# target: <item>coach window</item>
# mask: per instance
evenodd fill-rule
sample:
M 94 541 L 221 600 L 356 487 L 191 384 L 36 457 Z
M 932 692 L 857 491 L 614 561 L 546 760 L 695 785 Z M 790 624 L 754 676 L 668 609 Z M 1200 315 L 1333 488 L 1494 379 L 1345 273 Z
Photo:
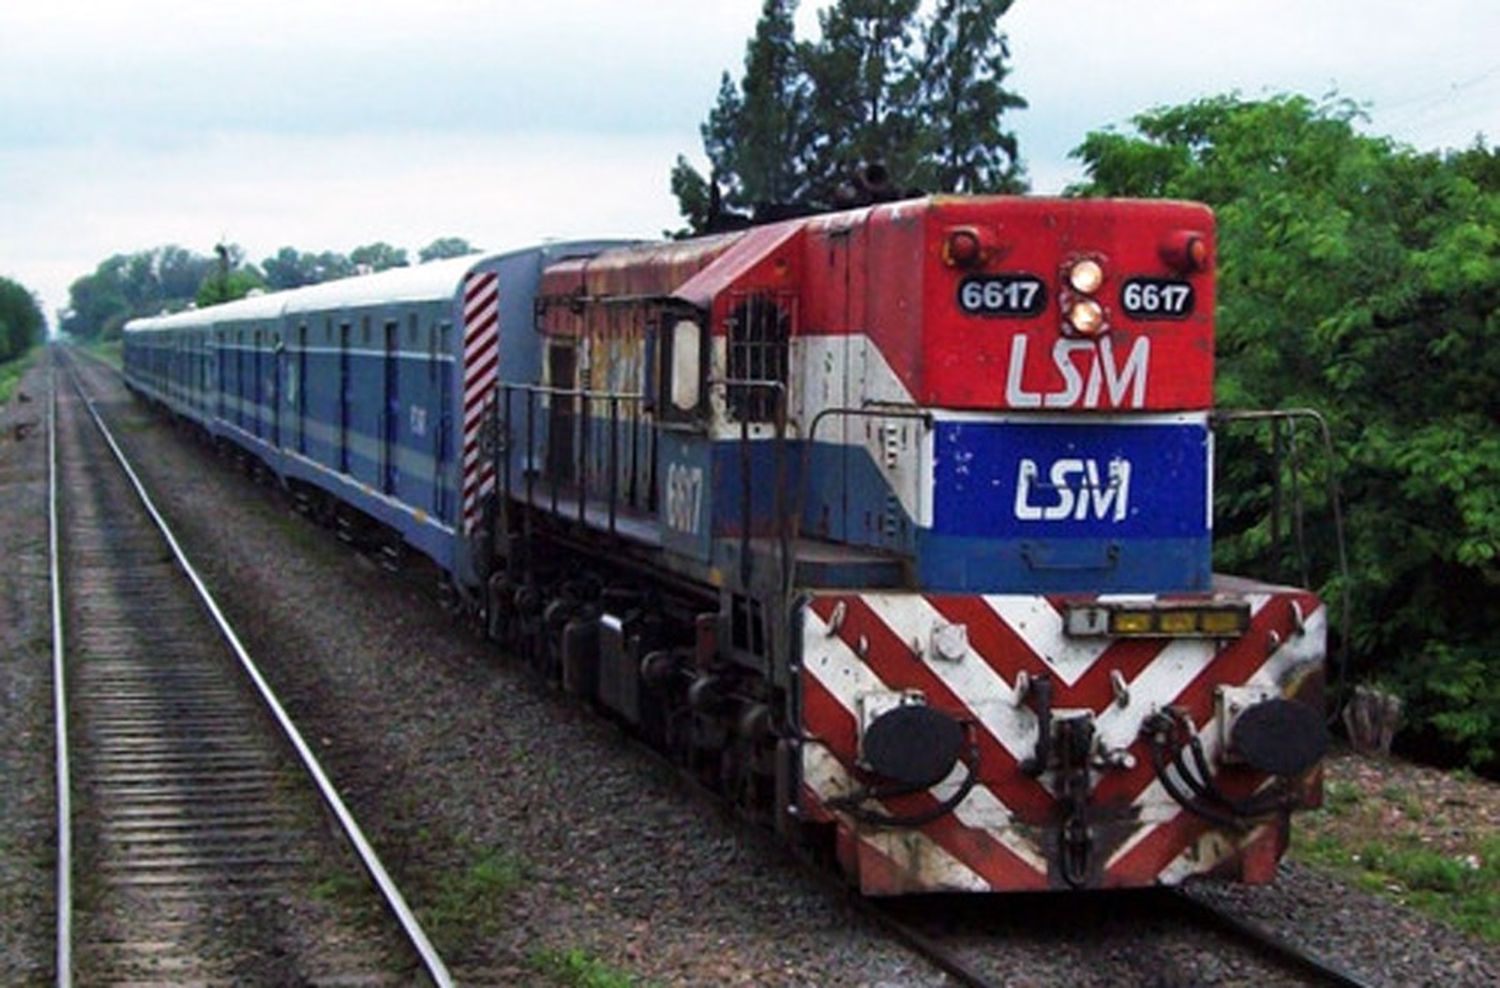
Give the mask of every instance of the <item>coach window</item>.
M 726 321 L 726 334 L 728 338 L 728 383 L 726 399 L 731 414 L 735 419 L 761 422 L 773 420 L 783 394 L 767 384 L 779 384 L 784 388 L 788 379 L 788 354 L 792 320 L 789 299 L 778 298 L 768 293 L 754 293 L 734 305 Z M 735 382 L 759 382 L 741 384 Z

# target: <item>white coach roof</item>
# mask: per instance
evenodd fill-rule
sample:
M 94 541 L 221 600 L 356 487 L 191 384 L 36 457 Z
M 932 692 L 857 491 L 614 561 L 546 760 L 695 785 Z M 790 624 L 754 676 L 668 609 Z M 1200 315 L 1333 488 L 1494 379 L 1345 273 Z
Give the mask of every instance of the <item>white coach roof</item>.
M 482 261 L 503 255 L 493 253 L 479 253 L 360 276 L 353 276 L 289 290 L 248 297 L 218 305 L 160 316 L 130 320 L 125 327 L 126 333 L 189 328 L 229 322 L 275 318 L 285 314 L 338 309 L 378 304 L 440 300 L 454 297 L 467 271 Z
M 389 270 L 369 275 L 334 280 L 278 294 L 285 298 L 285 313 L 295 313 L 345 308 L 385 303 L 439 300 L 454 297 L 465 274 L 477 264 L 499 254 L 482 253 Z
M 124 332 L 140 332 L 191 328 L 236 321 L 275 318 L 280 317 L 287 299 L 301 289 L 247 297 L 200 309 L 191 309 L 161 316 L 141 318 L 127 321 Z

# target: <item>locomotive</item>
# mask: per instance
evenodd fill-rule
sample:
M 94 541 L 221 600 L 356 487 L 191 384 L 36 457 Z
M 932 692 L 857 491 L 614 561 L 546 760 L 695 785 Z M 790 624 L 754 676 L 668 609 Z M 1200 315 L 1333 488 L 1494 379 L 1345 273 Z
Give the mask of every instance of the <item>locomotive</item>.
M 1291 811 L 1320 803 L 1326 611 L 1314 593 L 1212 573 L 1214 220 L 1206 206 L 1180 202 L 929 195 L 673 242 L 570 242 L 428 264 L 129 323 L 124 354 L 129 386 L 248 454 L 349 535 L 432 560 L 459 602 L 503 648 L 636 732 L 789 839 L 825 850 L 865 895 L 1170 885 L 1205 875 L 1268 882 L 1288 841 Z

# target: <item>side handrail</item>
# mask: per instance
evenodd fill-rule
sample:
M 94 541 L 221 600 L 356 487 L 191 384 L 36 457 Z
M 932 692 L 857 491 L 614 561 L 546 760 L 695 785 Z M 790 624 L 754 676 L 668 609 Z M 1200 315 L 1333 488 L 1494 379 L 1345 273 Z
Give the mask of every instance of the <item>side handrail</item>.
M 784 498 L 786 462 L 785 451 L 787 423 L 787 385 L 780 380 L 763 379 L 711 378 L 706 382 L 709 388 L 722 388 L 727 392 L 738 389 L 749 391 L 760 390 L 770 391 L 774 397 L 773 431 L 775 466 L 775 485 L 773 491 L 773 514 L 776 520 L 779 568 L 785 569 L 791 548 Z M 740 421 L 741 495 L 741 525 L 740 576 L 742 585 L 748 587 L 752 571 L 752 560 L 749 546 L 752 520 L 751 501 L 752 492 L 751 475 L 750 417 L 742 414 Z
M 1223 409 L 1210 412 L 1211 425 L 1272 422 L 1276 461 L 1273 482 L 1273 524 L 1279 542 L 1280 458 L 1282 444 L 1281 425 L 1291 426 L 1287 441 L 1292 467 L 1293 530 L 1304 586 L 1308 583 L 1304 526 L 1296 441 L 1298 420 L 1310 420 L 1316 427 L 1324 454 L 1326 483 L 1332 511 L 1340 589 L 1339 645 L 1336 662 L 1336 682 L 1329 716 L 1330 722 L 1336 717 L 1340 698 L 1348 689 L 1348 665 L 1352 608 L 1348 558 L 1341 496 L 1331 431 L 1325 416 L 1317 410 L 1307 406 L 1285 409 L 1251 410 Z
M 577 437 L 576 473 L 578 492 L 578 522 L 586 524 L 589 469 L 589 437 L 592 430 L 590 411 L 593 402 L 605 402 L 609 410 L 608 424 L 610 447 L 608 458 L 607 527 L 611 535 L 617 532 L 619 489 L 619 423 L 622 404 L 633 403 L 645 410 L 646 396 L 639 392 L 609 391 L 504 382 L 497 385 L 501 400 L 495 406 L 495 429 L 497 438 L 492 453 L 501 460 L 495 466 L 507 500 L 515 493 L 511 454 L 514 394 L 525 394 L 525 499 L 529 506 L 535 502 L 536 424 L 538 398 L 565 399 L 575 404 L 574 414 Z M 636 498 L 640 489 L 637 481 L 639 434 L 645 423 L 644 415 L 637 415 L 631 429 L 631 497 Z M 561 485 L 558 471 L 549 471 L 551 509 L 556 513 Z

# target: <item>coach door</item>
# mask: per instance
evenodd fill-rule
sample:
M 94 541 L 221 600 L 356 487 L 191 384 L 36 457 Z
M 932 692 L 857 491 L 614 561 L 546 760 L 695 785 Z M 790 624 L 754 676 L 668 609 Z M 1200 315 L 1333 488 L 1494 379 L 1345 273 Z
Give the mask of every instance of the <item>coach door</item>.
M 226 414 L 226 393 L 229 377 L 229 362 L 230 358 L 229 339 L 227 332 L 217 329 L 213 332 L 216 339 L 215 362 L 215 380 L 213 381 L 215 418 L 222 421 Z
M 452 521 L 449 506 L 449 491 L 451 484 L 449 473 L 450 451 L 453 418 L 452 411 L 452 381 L 455 365 L 451 365 L 446 358 L 452 351 L 452 323 L 444 322 L 433 329 L 429 368 L 437 387 L 437 427 L 434 431 L 435 466 L 433 514 L 445 522 Z
M 295 408 L 296 430 L 296 438 L 295 447 L 298 453 L 306 455 L 306 408 L 308 327 L 304 324 L 298 327 L 296 352 L 294 356 L 294 366 L 288 400 Z
M 278 450 L 281 449 L 283 405 L 282 395 L 286 380 L 286 357 L 280 331 L 275 329 L 270 336 L 271 348 L 270 355 L 271 371 L 269 379 L 269 393 L 268 402 L 271 413 L 271 445 Z
M 264 356 L 265 342 L 262 331 L 258 329 L 253 332 L 253 347 L 250 374 L 251 413 L 252 419 L 250 432 L 258 438 L 266 438 L 267 428 L 263 415 L 265 396 L 264 378 L 265 370 Z
M 384 327 L 384 392 L 385 400 L 382 427 L 381 464 L 382 488 L 387 494 L 395 493 L 397 480 L 397 457 L 399 438 L 400 412 L 399 375 L 399 322 L 387 321 Z
M 339 365 L 338 400 L 339 411 L 338 454 L 339 470 L 345 474 L 350 473 L 350 454 L 349 450 L 351 401 L 351 360 L 352 326 L 346 322 L 339 326 Z

